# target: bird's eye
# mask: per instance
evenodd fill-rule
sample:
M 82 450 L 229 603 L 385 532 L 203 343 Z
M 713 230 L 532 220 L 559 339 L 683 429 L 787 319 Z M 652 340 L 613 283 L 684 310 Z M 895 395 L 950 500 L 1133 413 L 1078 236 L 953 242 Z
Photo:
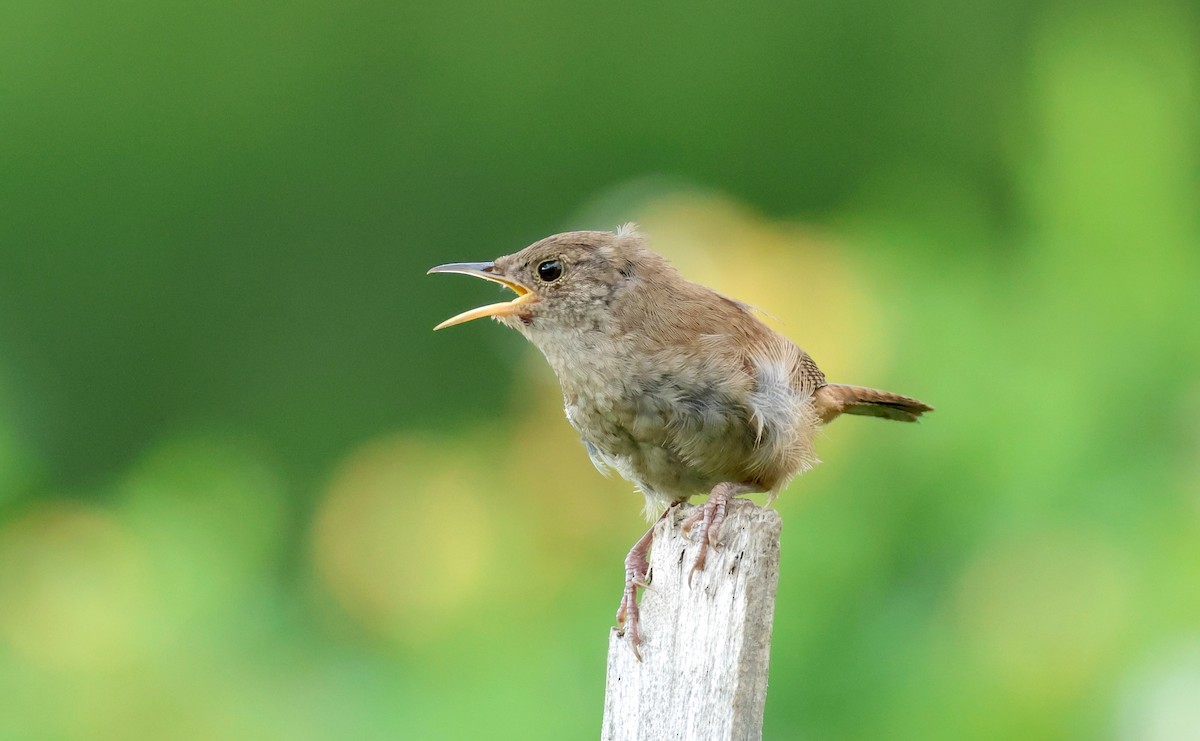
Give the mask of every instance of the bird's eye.
M 559 279 L 564 271 L 561 262 L 557 259 L 550 259 L 541 262 L 537 267 L 537 273 L 540 279 L 546 282 L 553 282 Z

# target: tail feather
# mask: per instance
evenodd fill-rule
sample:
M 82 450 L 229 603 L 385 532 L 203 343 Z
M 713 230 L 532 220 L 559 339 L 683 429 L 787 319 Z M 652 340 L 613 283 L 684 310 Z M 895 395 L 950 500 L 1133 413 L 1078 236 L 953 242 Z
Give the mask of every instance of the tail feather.
M 914 422 L 925 412 L 933 411 L 932 407 L 916 399 L 884 391 L 862 387 L 837 384 L 828 384 L 815 391 L 814 400 L 821 421 L 827 423 L 841 414 L 849 414 L 879 417 L 899 421 Z

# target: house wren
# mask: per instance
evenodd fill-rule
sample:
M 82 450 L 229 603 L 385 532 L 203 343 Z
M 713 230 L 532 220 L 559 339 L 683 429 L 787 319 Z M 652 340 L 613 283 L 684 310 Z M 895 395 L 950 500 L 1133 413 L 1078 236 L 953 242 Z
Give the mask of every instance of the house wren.
M 844 413 L 912 422 L 933 408 L 915 399 L 867 388 L 827 383 L 811 356 L 761 322 L 748 306 L 685 279 L 630 225 L 613 232 L 583 231 L 553 235 L 493 262 L 445 264 L 428 272 L 463 273 L 498 282 L 518 294 L 513 300 L 473 309 L 442 322 L 437 329 L 488 316 L 522 333 L 542 352 L 560 381 L 567 416 L 599 470 L 614 469 L 644 493 L 647 515 L 665 517 L 672 506 L 706 492 L 709 500 L 683 524 L 686 532 L 701 542 L 692 573 L 704 567 L 709 547 L 716 547 L 729 499 L 744 493 L 767 492 L 773 498 L 792 478 L 818 462 L 812 443 L 819 428 Z M 616 619 L 636 653 L 639 646 L 637 588 L 646 584 L 653 527 L 633 546 L 625 560 L 625 586 Z

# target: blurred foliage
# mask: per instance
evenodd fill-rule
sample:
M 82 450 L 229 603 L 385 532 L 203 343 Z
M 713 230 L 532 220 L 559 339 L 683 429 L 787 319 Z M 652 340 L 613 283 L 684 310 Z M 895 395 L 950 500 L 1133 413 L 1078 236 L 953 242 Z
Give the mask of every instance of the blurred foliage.
M 0 33 L 0 738 L 574 738 L 595 736 L 602 706 L 604 653 L 626 550 L 644 526 L 630 485 L 596 475 L 566 422 L 550 371 L 516 335 L 482 322 L 433 335 L 429 327 L 484 295 L 476 282 L 423 277 L 432 263 L 493 258 L 557 230 L 614 226 L 632 218 L 691 277 L 760 307 L 835 379 L 911 392 L 939 409 L 916 428 L 845 419 L 823 434 L 824 463 L 779 498 L 785 526 L 766 738 L 1193 738 L 1200 730 L 1200 16 L 1187 4 L 995 2 L 679 4 L 452 3 L 64 3 L 15 0 Z

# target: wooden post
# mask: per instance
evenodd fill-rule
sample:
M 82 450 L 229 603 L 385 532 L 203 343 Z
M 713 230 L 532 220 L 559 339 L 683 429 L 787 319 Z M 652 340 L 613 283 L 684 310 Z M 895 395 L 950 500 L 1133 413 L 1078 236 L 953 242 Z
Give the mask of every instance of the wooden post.
M 770 644 L 779 567 L 780 518 L 777 512 L 744 500 L 734 500 L 721 530 L 721 548 L 710 551 L 705 570 L 695 573 L 689 588 L 688 580 L 698 545 L 684 538 L 679 525 L 694 507 L 684 506 L 658 525 L 650 558 L 652 582 L 641 601 L 642 662 L 637 661 L 626 639 L 610 632 L 602 741 L 664 740 L 744 740 L 761 738 L 768 673 Z

